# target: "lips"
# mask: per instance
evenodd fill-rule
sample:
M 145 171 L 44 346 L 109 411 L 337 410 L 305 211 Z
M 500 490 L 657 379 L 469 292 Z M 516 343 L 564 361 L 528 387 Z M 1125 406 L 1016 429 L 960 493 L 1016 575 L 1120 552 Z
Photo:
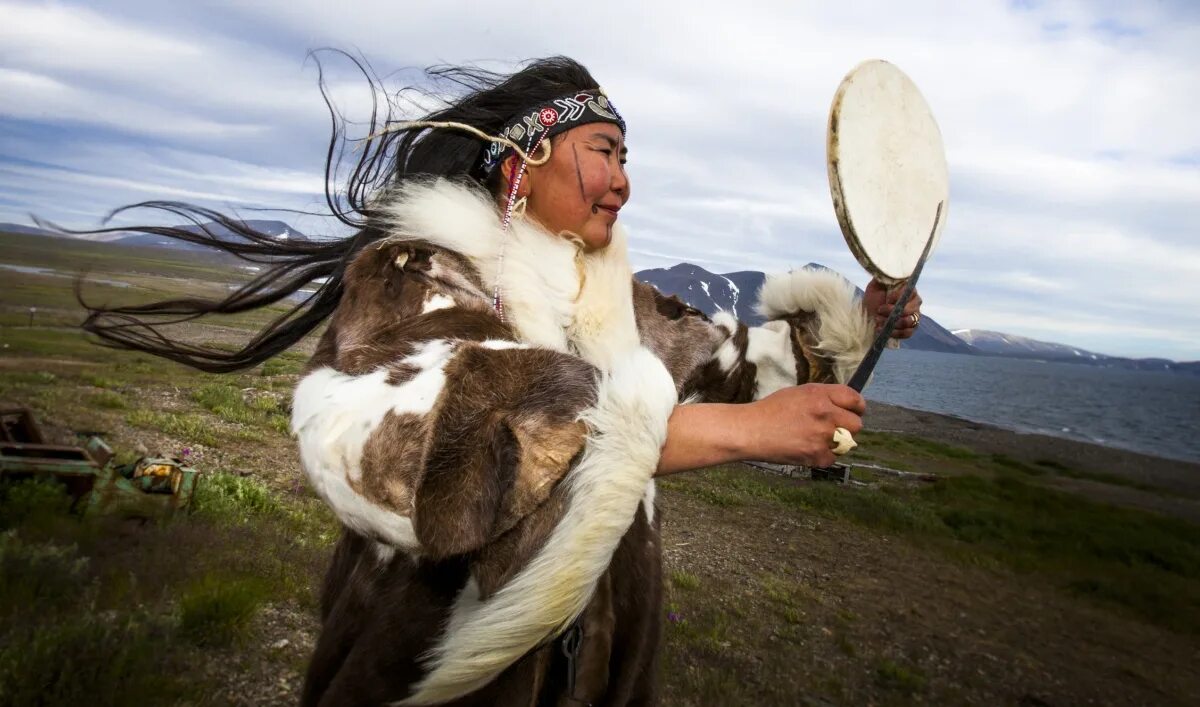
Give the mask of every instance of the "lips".
M 600 204 L 597 204 L 598 209 L 612 214 L 615 218 L 620 210 L 620 206 L 608 206 Z

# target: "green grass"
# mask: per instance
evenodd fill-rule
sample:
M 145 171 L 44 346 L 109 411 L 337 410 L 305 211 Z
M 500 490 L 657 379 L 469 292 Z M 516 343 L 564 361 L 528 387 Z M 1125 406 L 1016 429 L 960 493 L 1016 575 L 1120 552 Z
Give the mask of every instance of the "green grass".
M 994 454 L 989 457 L 992 463 L 1003 470 L 1014 471 L 1032 476 L 1042 476 L 1047 473 L 1046 469 L 1038 465 L 1031 465 L 1003 454 Z
M 137 409 L 127 415 L 126 420 L 130 425 L 160 431 L 188 444 L 200 444 L 217 448 L 221 443 L 221 438 L 214 429 L 210 421 L 203 415 L 155 411 L 147 409 Z
M 253 618 L 269 597 L 269 589 L 262 578 L 241 578 L 210 575 L 204 577 L 187 588 L 180 599 L 180 634 L 186 639 L 199 646 L 226 646 L 246 638 Z
M 168 659 L 172 654 L 169 630 L 158 623 L 134 615 L 114 617 L 91 614 L 87 605 L 77 605 L 75 616 L 56 616 L 54 620 L 44 621 L 36 629 L 26 626 L 14 628 L 0 645 L 0 695 L 8 707 L 31 707 L 47 705 L 173 705 L 187 694 L 177 676 L 189 667 L 183 661 Z
M 104 390 L 88 396 L 87 403 L 93 407 L 105 409 L 127 409 L 129 406 L 124 397 L 119 393 L 109 390 Z
M 969 449 L 912 436 L 885 432 L 875 432 L 864 430 L 856 438 L 864 448 L 895 453 L 899 453 L 922 457 L 941 458 L 963 461 L 979 459 L 980 455 Z
M 757 503 L 847 520 L 878 531 L 905 536 L 942 549 L 954 557 L 976 564 L 1003 564 L 1018 571 L 1043 573 L 1068 592 L 1094 599 L 1163 626 L 1189 633 L 1200 633 L 1200 528 L 1188 522 L 1139 510 L 1114 507 L 1033 483 L 1036 477 L 1003 457 L 980 460 L 999 467 L 1000 473 L 947 476 L 929 485 L 879 484 L 866 489 L 814 483 L 798 484 L 739 467 L 722 467 L 663 484 L 663 488 L 718 507 L 749 507 Z
M 192 513 L 196 515 L 218 523 L 246 523 L 253 519 L 262 517 L 281 518 L 288 514 L 290 506 L 260 480 L 219 471 L 202 473 L 192 501 Z
M 36 611 L 65 601 L 78 594 L 81 588 L 86 586 L 86 558 L 80 557 L 75 545 L 61 545 L 53 543 L 33 544 L 24 542 L 14 529 L 0 534 L 0 617 L 7 618 L 19 612 Z
M 680 589 L 687 591 L 693 591 L 700 588 L 701 582 L 699 578 L 694 575 L 681 571 L 673 571 L 670 577 L 672 585 Z
M 63 485 L 51 480 L 34 479 L 16 482 L 6 481 L 0 483 L 0 530 L 14 528 L 25 523 L 39 521 L 47 516 L 54 517 L 61 516 L 69 511 L 72 502 Z
M 912 695 L 923 690 L 926 683 L 926 678 L 919 670 L 902 666 L 886 658 L 878 662 L 875 673 L 876 684 L 886 689 L 896 691 L 906 695 Z
M 171 670 L 153 669 L 171 655 L 170 624 L 134 609 L 121 614 L 99 611 L 94 601 L 99 586 L 90 569 L 91 564 L 75 544 L 25 540 L 17 530 L 0 534 L 0 636 L 0 699 L 5 705 L 20 706 L 72 704 L 103 705 L 170 704 L 183 695 Z M 0 504 L 6 510 L 13 501 L 11 493 Z
M 1152 485 L 1122 476 L 1108 473 L 1073 469 L 1074 468 L 1064 468 L 1057 473 L 1063 476 L 1072 478 L 1081 479 L 1142 490 L 1157 492 L 1161 490 Z
M 289 498 L 256 479 L 212 472 L 202 476 L 194 498 L 195 512 L 133 530 L 112 518 L 81 519 L 66 513 L 67 494 L 54 482 L 25 481 L 0 485 L 0 519 L 9 530 L 0 534 L 0 701 L 5 705 L 81 704 L 94 705 L 164 705 L 188 702 L 211 692 L 209 678 L 191 668 L 212 649 L 234 645 L 241 652 L 254 633 L 257 615 L 267 604 L 290 603 L 303 613 L 316 612 L 315 590 L 339 526 L 322 503 L 305 495 Z M 46 525 L 37 520 L 54 516 L 60 522 Z
M 220 382 L 206 384 L 197 389 L 191 397 L 203 407 L 227 422 L 260 428 L 287 435 L 289 430 L 289 419 L 281 399 L 270 393 L 249 394 L 238 387 L 227 383 Z
M 89 372 L 85 372 L 80 374 L 79 378 L 84 384 L 103 389 L 109 389 L 118 387 L 122 384 L 118 379 L 108 376 L 104 376 Z

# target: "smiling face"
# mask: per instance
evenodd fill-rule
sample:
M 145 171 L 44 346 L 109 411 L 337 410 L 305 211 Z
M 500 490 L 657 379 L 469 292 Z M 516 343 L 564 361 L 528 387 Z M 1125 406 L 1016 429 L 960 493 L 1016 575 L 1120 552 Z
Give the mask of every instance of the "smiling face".
M 519 195 L 527 197 L 527 213 L 553 233 L 567 231 L 580 237 L 588 251 L 606 247 L 610 241 L 619 210 L 630 198 L 630 185 L 625 169 L 626 151 L 623 135 L 617 126 L 607 123 L 593 123 L 571 129 L 553 138 L 550 161 L 543 165 L 529 167 L 520 185 Z M 507 175 L 516 158 L 510 157 L 503 166 Z

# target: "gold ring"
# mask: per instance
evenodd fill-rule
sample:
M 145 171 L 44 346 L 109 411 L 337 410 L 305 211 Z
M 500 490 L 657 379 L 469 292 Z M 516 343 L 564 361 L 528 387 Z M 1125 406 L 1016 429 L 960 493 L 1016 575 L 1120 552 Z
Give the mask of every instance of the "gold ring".
M 914 328 L 918 325 L 920 317 L 919 313 L 914 312 L 911 316 L 912 318 L 912 325 Z

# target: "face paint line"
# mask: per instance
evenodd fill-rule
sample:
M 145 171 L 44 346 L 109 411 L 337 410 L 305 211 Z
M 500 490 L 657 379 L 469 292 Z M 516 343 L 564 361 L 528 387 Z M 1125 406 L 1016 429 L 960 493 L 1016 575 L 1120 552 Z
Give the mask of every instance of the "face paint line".
M 575 168 L 579 185 L 581 198 L 586 202 L 587 201 L 585 193 L 579 161 L 577 148 L 577 144 L 572 144 L 572 146 L 575 162 Z M 596 206 L 593 205 L 592 209 L 593 213 L 596 213 Z

